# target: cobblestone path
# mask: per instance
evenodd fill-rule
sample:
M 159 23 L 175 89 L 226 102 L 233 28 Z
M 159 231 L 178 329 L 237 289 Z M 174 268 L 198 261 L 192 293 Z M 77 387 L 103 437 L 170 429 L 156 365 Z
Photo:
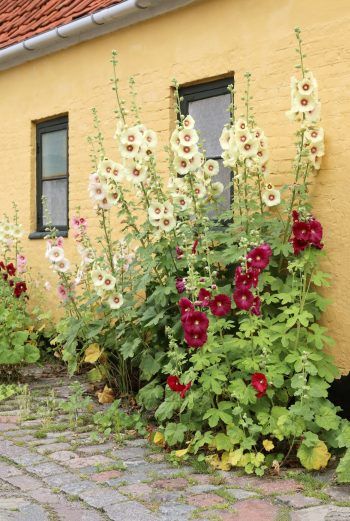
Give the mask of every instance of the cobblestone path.
M 289 474 L 279 478 L 261 478 L 242 476 L 238 473 L 226 473 L 202 474 L 187 466 L 175 467 L 165 461 L 164 454 L 157 452 L 143 439 L 133 439 L 119 445 L 113 441 L 96 442 L 93 426 L 88 424 L 73 431 L 67 425 L 67 417 L 62 413 L 49 422 L 46 418 L 21 420 L 17 397 L 0 403 L 0 521 L 100 521 L 104 520 L 127 521 L 184 521 L 193 519 L 231 521 L 350 521 L 350 487 L 334 485 L 333 475 L 329 472 L 310 478 L 301 479 Z M 69 383 L 66 378 L 53 377 L 36 380 L 31 385 L 31 411 L 39 411 L 48 395 L 54 390 L 57 397 L 68 399 Z

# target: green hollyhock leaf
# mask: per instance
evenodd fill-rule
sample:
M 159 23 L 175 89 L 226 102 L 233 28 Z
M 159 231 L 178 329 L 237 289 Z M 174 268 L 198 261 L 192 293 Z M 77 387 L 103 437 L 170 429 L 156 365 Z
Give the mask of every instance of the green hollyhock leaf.
M 177 395 L 172 395 L 172 397 L 162 402 L 158 408 L 155 413 L 155 416 L 158 421 L 162 422 L 173 417 L 174 412 L 178 409 L 180 405 L 179 398 Z
M 345 453 L 345 454 L 341 459 L 336 470 L 337 475 L 337 479 L 339 483 L 350 483 L 350 449 L 348 449 Z
M 319 470 L 326 467 L 331 456 L 326 445 L 323 441 L 319 440 L 312 446 L 307 445 L 303 442 L 297 451 L 297 455 L 302 465 L 308 470 Z
M 180 423 L 168 423 L 165 429 L 164 434 L 166 442 L 171 446 L 175 445 L 184 441 L 185 433 L 187 430 L 187 426 Z
M 232 449 L 233 445 L 230 439 L 227 435 L 223 433 L 220 433 L 215 436 L 214 440 L 217 450 L 222 450 L 229 451 Z
M 319 408 L 317 413 L 315 416 L 315 421 L 318 426 L 326 430 L 333 430 L 337 429 L 340 422 L 340 418 L 332 407 L 331 403 L 328 405 L 323 405 Z

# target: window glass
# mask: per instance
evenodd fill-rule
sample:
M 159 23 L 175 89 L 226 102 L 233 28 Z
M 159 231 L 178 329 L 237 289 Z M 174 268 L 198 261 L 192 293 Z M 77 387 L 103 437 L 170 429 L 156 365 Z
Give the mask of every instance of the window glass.
M 67 131 L 65 129 L 56 131 L 44 133 L 42 136 L 42 176 L 43 178 L 59 176 L 60 175 L 67 175 Z
M 47 204 L 51 219 L 50 219 L 52 223 L 56 226 L 60 226 L 64 227 L 67 226 L 67 181 L 68 180 L 64 179 L 57 180 L 43 181 L 43 196 L 47 199 Z M 45 226 L 49 224 L 46 220 L 43 214 L 43 225 Z

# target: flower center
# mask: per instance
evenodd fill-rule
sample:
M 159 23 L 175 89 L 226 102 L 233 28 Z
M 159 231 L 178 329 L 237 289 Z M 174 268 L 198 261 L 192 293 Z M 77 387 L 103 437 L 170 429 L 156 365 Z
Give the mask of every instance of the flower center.
M 240 140 L 243 142 L 245 142 L 247 138 L 246 139 L 246 135 L 245 137 L 244 135 L 240 137 Z
M 129 135 L 128 137 L 128 141 L 130 142 L 134 142 L 135 138 L 133 135 Z
M 272 194 L 269 195 L 269 200 L 272 201 L 275 199 L 275 196 Z
M 303 86 L 303 90 L 306 91 L 310 90 L 309 89 L 309 84 L 305 83 Z
M 250 150 L 251 146 L 250 144 L 246 144 L 244 147 L 245 150 Z
M 307 106 L 308 104 L 308 100 L 304 98 L 301 100 L 301 105 L 303 106 Z
M 185 153 L 189 153 L 190 151 L 190 147 L 186 146 L 185 146 L 183 150 L 184 150 Z
M 169 220 L 167 219 L 164 220 L 164 224 L 165 226 L 169 225 Z
M 133 145 L 128 145 L 127 147 L 127 151 L 131 151 L 129 152 L 133 151 L 133 147 L 134 149 Z

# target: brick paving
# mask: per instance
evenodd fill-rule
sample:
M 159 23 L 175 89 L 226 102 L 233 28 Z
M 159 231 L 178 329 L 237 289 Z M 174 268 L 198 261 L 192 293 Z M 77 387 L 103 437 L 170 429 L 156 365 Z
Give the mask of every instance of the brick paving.
M 0 403 L 0 521 L 183 521 L 196 519 L 219 521 L 350 521 L 350 487 L 335 485 L 333 472 L 320 473 L 314 476 L 314 482 L 319 483 L 314 492 L 304 489 L 301 482 L 288 476 L 259 478 L 241 475 L 237 472 L 205 474 L 199 473 L 187 465 L 176 467 L 167 462 L 163 453 L 159 453 L 143 439 L 125 439 L 122 444 L 101 436 L 96 438 L 96 430 L 90 423 L 75 430 L 69 423 L 67 416 L 56 411 L 51 419 L 41 415 L 43 401 L 53 389 L 56 396 L 68 400 L 70 391 L 69 382 L 65 377 L 38 378 L 31 384 L 30 417 L 26 419 L 20 409 L 20 400 L 17 396 Z M 95 403 L 95 411 L 100 407 Z

